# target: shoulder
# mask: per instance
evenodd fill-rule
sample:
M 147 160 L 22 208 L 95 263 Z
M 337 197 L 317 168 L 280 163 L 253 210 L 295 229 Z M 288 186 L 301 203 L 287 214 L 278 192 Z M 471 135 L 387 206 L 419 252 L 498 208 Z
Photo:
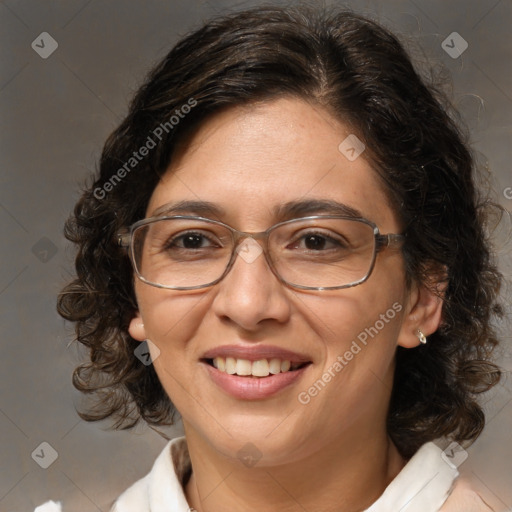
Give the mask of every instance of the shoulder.
M 49 501 L 35 508 L 34 512 L 60 512 L 62 511 L 61 504 L 60 502 Z
M 472 486 L 468 480 L 463 478 L 456 481 L 452 491 L 445 503 L 440 510 L 440 512 L 493 512 L 493 509 L 484 501 L 480 495 Z
M 411 510 L 426 512 L 438 512 L 449 494 L 459 473 L 455 466 L 446 462 L 442 456 L 443 452 L 434 442 L 427 442 L 417 451 L 390 483 L 381 496 L 364 512 L 382 512 L 404 510 Z
M 115 512 L 136 510 L 141 512 L 149 510 L 148 493 L 148 483 L 149 475 L 146 475 L 145 477 L 137 481 L 121 494 L 114 504 L 110 512 Z
M 171 510 L 185 510 L 189 509 L 186 499 L 183 486 L 190 473 L 191 468 L 186 441 L 183 436 L 169 441 L 155 461 L 151 471 L 143 478 L 139 480 L 125 491 L 116 501 L 110 512 L 167 512 Z
M 188 477 L 191 469 L 190 459 L 188 453 L 188 448 L 184 437 L 178 437 L 168 442 L 156 459 L 150 472 L 145 476 L 137 481 L 121 494 L 117 499 L 109 512 L 167 512 L 171 510 L 189 510 L 183 490 L 183 484 Z M 33 512 L 62 512 L 61 503 L 50 501 L 36 508 Z M 64 503 L 64 512 L 67 508 Z

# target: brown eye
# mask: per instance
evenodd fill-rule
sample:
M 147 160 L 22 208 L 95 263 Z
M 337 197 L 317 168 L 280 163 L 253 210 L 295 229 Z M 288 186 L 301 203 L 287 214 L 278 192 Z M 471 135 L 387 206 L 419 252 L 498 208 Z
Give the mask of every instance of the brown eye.
M 304 238 L 304 244 L 307 249 L 312 250 L 320 250 L 325 249 L 325 247 L 328 242 L 326 238 L 318 235 L 310 235 L 305 237 Z
M 166 245 L 166 249 L 170 250 L 173 249 L 186 249 L 190 250 L 210 248 L 219 246 L 219 244 L 215 243 L 211 238 L 200 232 L 187 232 L 173 236 Z
M 331 236 L 322 232 L 307 232 L 298 236 L 289 244 L 288 248 L 293 249 L 304 250 L 314 252 L 333 251 L 346 249 L 347 244 L 343 243 L 343 240 L 337 237 Z

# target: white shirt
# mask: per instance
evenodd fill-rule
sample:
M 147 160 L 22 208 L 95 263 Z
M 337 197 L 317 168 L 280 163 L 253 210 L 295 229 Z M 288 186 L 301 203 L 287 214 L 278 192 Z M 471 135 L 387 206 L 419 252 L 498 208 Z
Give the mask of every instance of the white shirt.
M 430 442 L 423 445 L 388 486 L 383 493 L 365 512 L 432 512 L 458 510 L 461 503 L 454 503 L 448 508 L 442 507 L 453 489 L 454 483 L 459 474 L 457 468 L 442 457 L 442 450 Z M 169 442 L 157 458 L 150 472 L 126 490 L 116 501 L 110 512 L 192 512 L 184 494 L 184 487 L 192 470 L 185 437 L 178 437 Z M 36 508 L 34 512 L 63 512 L 59 503 L 49 502 Z M 475 493 L 470 492 L 472 499 L 478 500 L 474 508 L 465 508 L 463 512 L 480 511 L 490 511 Z

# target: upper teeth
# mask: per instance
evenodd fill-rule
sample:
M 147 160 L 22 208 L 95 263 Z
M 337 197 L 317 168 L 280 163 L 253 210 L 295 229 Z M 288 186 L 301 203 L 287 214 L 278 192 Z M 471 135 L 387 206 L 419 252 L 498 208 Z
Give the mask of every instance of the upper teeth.
M 223 372 L 230 374 L 236 374 L 240 376 L 248 376 L 265 377 L 271 374 L 276 374 L 287 371 L 297 369 L 301 363 L 294 363 L 293 366 L 290 360 L 282 360 L 275 358 L 269 360 L 263 359 L 255 361 L 251 361 L 244 359 L 238 359 L 231 357 L 215 357 L 213 360 L 214 367 Z

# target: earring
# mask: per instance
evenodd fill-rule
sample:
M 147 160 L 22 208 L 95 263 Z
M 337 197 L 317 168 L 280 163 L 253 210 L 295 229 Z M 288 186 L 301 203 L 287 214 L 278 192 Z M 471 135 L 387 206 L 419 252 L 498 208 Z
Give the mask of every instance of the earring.
M 418 328 L 417 334 L 418 340 L 419 338 L 420 343 L 425 344 L 427 343 L 427 339 L 423 332 L 419 329 Z

